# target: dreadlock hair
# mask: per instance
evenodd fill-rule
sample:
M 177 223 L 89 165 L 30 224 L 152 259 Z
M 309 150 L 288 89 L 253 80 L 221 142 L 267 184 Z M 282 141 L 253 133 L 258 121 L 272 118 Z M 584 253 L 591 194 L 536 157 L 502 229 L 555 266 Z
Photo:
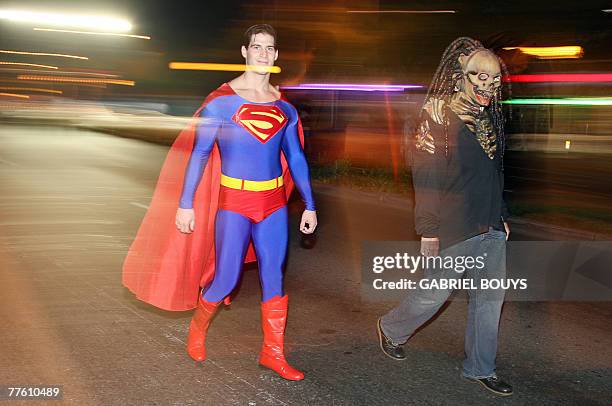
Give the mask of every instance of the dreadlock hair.
M 467 37 L 461 37 L 456 39 L 445 49 L 440 62 L 434 75 L 423 104 L 420 115 L 422 117 L 424 106 L 432 99 L 444 100 L 447 106 L 448 105 L 458 83 L 463 77 L 464 73 L 458 58 L 462 55 L 468 56 L 476 51 L 483 50 L 495 55 L 493 52 L 487 49 L 477 40 Z M 505 147 L 504 124 L 504 117 L 502 107 L 502 86 L 500 86 L 495 93 L 490 106 L 492 118 L 492 123 L 497 135 L 499 142 L 499 148 L 502 159 Z M 500 64 L 503 78 L 508 77 L 508 71 L 506 66 L 500 58 L 496 56 Z M 445 150 L 448 151 L 448 140 L 446 136 L 445 144 Z M 446 134 L 448 129 L 448 123 L 444 123 Z M 508 85 L 508 95 L 511 93 Z

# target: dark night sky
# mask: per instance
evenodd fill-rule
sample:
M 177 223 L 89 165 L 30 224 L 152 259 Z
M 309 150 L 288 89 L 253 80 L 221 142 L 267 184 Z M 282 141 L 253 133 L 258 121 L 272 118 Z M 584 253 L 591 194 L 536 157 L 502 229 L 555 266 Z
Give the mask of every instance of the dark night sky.
M 253 9 L 259 8 L 263 10 L 294 3 L 290 1 L 246 1 L 229 0 L 221 1 L 201 0 L 197 1 L 189 0 L 174 1 L 169 0 L 0 0 L 0 6 L 24 9 L 35 8 L 85 12 L 88 11 L 128 16 L 135 26 L 135 31 L 152 35 L 156 39 L 185 47 L 202 41 L 221 40 L 226 26 L 236 20 L 246 17 L 252 17 Z M 612 1 L 545 0 L 479 1 L 450 1 L 421 0 L 417 1 L 379 1 L 380 9 L 453 9 L 458 11 L 455 25 L 480 25 L 487 29 L 494 29 L 491 23 L 501 16 L 507 21 L 514 21 L 518 24 L 523 23 L 532 23 L 533 28 L 541 28 L 543 22 L 545 27 L 561 29 L 560 25 L 571 23 L 568 28 L 586 32 L 592 32 L 611 29 L 612 17 L 601 12 L 605 8 L 612 8 Z M 304 5 L 323 5 L 334 5 L 358 9 L 359 1 L 329 1 L 299 2 Z M 250 15 L 245 12 L 245 5 L 249 5 Z M 366 1 L 365 4 L 376 4 L 376 1 Z
M 611 1 L 576 0 L 456 1 L 420 0 L 407 2 L 374 0 L 293 2 L 288 0 L 253 1 L 103 0 L 0 0 L 0 7 L 80 12 L 93 12 L 127 17 L 134 25 L 133 33 L 151 35 L 152 41 L 127 40 L 75 39 L 70 43 L 57 42 L 55 37 L 42 41 L 40 35 L 18 25 L 0 21 L 0 46 L 9 48 L 30 47 L 54 47 L 59 50 L 97 53 L 98 67 L 121 71 L 153 86 L 159 84 L 165 92 L 174 87 L 184 89 L 204 80 L 213 83 L 229 75 L 168 72 L 167 62 L 174 60 L 240 63 L 239 49 L 242 31 L 251 24 L 266 21 L 278 26 L 280 37 L 281 61 L 284 72 L 277 80 L 282 81 L 296 73 L 300 54 L 312 52 L 313 58 L 307 72 L 308 78 L 332 80 L 353 79 L 370 80 L 374 77 L 393 81 L 418 80 L 427 81 L 444 48 L 452 39 L 462 35 L 474 36 L 493 48 L 512 45 L 581 45 L 585 47 L 584 60 L 568 62 L 567 70 L 609 69 L 587 65 L 592 60 L 609 65 L 612 55 L 612 15 L 600 10 L 612 7 Z M 377 3 L 381 9 L 455 9 L 456 15 L 397 15 L 363 16 L 330 11 L 345 8 L 373 8 Z

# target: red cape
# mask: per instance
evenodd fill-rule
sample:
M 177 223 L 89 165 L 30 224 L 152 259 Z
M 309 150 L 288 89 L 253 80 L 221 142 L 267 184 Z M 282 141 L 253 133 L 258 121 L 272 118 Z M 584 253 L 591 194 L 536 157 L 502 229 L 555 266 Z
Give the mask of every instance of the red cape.
M 226 82 L 207 97 L 202 105 L 195 113 L 193 122 L 179 134 L 169 151 L 160 173 L 149 208 L 142 222 L 135 239 L 128 252 L 123 265 L 123 284 L 141 300 L 165 310 L 180 311 L 196 308 L 200 288 L 208 285 L 214 277 L 215 260 L 214 239 L 214 226 L 218 203 L 221 167 L 220 155 L 216 143 L 211 153 L 194 198 L 194 207 L 196 222 L 195 232 L 188 234 L 184 234 L 178 231 L 175 225 L 175 218 L 182 189 L 185 172 L 194 143 L 197 120 L 202 109 L 214 98 L 236 94 Z M 287 200 L 293 188 L 293 182 L 284 156 L 281 151 L 281 160 Z M 256 256 L 252 244 L 250 244 L 244 263 L 256 261 Z M 299 138 L 303 146 L 304 140 L 302 126 L 298 121 Z

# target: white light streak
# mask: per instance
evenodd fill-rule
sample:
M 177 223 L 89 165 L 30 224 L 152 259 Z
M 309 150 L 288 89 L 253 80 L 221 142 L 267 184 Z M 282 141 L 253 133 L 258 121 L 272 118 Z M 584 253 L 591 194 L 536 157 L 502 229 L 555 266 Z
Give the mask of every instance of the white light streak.
M 119 32 L 129 32 L 133 27 L 127 20 L 103 16 L 80 14 L 68 14 L 41 12 L 37 12 L 22 10 L 9 10 L 5 9 L 0 11 L 0 19 L 5 19 L 10 21 L 27 23 L 40 24 L 48 26 L 57 26 L 104 31 Z
M 35 67 L 51 69 L 57 69 L 59 68 L 55 66 L 36 64 L 26 63 L 14 62 L 10 62 L 0 61 L 0 65 L 21 66 Z
M 90 59 L 87 57 L 72 55 L 52 53 L 32 52 L 21 51 L 5 50 L 0 50 L 0 53 L 9 54 L 27 55 L 38 56 L 44 56 L 59 57 L 75 59 L 88 60 Z
M 54 32 L 63 33 L 79 34 L 88 35 L 113 36 L 134 38 L 141 39 L 149 40 L 152 38 L 149 36 L 137 35 L 116 33 L 104 32 L 81 31 L 65 30 L 54 29 L 38 28 L 38 27 L 33 29 L 36 31 Z

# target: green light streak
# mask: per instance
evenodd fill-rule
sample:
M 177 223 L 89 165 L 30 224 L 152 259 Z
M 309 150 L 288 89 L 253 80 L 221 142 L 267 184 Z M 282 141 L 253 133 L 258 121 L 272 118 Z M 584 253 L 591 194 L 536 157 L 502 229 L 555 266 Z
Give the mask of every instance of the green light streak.
M 513 99 L 501 102 L 505 104 L 518 105 L 558 105 L 581 106 L 612 106 L 612 98 L 565 98 L 557 99 L 535 98 L 528 98 L 524 99 Z

